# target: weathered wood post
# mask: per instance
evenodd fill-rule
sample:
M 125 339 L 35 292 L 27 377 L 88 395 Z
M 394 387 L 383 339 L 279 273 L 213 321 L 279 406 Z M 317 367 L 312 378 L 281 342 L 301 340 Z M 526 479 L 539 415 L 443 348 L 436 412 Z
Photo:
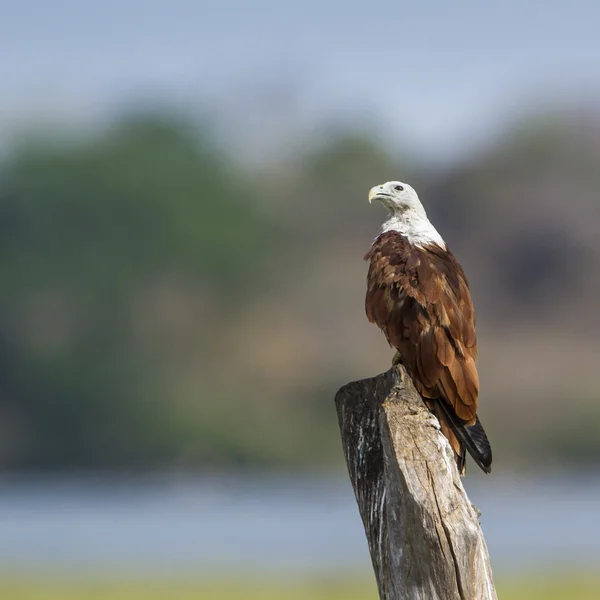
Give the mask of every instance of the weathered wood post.
M 478 511 L 470 502 L 462 485 L 449 443 L 441 433 L 437 419 L 428 411 L 403 367 L 399 365 L 376 377 L 347 384 L 338 391 L 335 399 L 345 457 L 367 538 L 381 600 L 497 600 L 487 548 L 480 528 Z

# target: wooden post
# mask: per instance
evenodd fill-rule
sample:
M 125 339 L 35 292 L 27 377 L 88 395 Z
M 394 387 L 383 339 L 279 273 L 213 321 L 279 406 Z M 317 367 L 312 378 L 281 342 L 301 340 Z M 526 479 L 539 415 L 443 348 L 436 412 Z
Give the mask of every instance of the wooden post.
M 449 443 L 441 433 L 437 419 L 428 410 L 403 367 L 399 365 L 376 377 L 347 384 L 338 391 L 335 399 L 345 457 L 367 538 L 381 600 L 497 600 L 488 553 L 479 522 L 479 512 L 469 501 L 462 484 Z

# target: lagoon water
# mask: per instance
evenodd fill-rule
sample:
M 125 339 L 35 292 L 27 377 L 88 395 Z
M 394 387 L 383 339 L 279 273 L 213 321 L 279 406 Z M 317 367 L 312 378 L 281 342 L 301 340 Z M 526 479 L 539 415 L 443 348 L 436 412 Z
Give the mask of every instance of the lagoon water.
M 91 478 L 5 477 L 0 480 L 0 563 L 5 571 L 55 570 L 73 572 L 122 572 L 126 574 L 211 574 L 231 569 L 244 572 L 310 573 L 370 569 L 370 561 L 359 515 L 350 486 L 345 477 L 248 475 L 222 477 L 145 477 Z M 469 496 L 483 513 L 481 520 L 495 571 L 551 567 L 555 565 L 593 568 L 600 564 L 600 476 L 520 478 L 497 476 L 467 478 L 466 485 Z

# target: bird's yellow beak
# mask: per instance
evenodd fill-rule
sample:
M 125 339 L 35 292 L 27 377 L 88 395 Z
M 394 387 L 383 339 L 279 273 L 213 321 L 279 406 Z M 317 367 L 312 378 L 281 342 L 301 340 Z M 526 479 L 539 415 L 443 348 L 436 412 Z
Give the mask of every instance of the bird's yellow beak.
M 380 191 L 381 193 L 381 186 L 374 186 L 374 187 L 370 189 L 368 196 L 369 203 L 372 203 L 372 200 L 377 196 Z

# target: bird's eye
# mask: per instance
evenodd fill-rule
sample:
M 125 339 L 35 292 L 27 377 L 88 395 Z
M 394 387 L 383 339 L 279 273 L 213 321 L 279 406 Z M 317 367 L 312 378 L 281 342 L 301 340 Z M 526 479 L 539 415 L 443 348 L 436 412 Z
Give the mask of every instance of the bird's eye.
M 403 186 L 399 185 L 398 185 L 393 188 L 397 191 L 402 191 L 404 190 Z

